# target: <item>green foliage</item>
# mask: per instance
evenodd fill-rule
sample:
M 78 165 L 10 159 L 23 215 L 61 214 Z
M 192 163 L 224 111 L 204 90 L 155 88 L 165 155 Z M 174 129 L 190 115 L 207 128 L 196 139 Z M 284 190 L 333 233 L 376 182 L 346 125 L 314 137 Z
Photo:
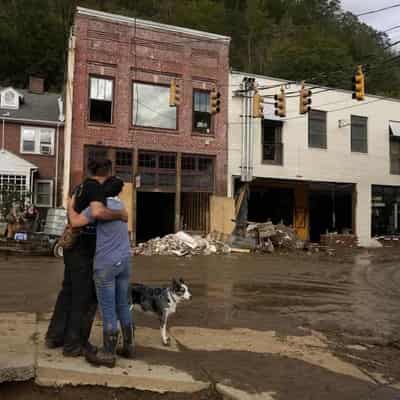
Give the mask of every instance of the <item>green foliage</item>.
M 9 216 L 13 208 L 16 207 L 23 211 L 26 201 L 30 197 L 30 193 L 28 191 L 24 192 L 17 191 L 14 186 L 4 186 L 0 192 L 0 215 L 3 220 Z
M 73 13 L 76 5 L 188 27 L 232 36 L 231 53 L 231 65 L 235 69 L 289 79 L 306 80 L 323 85 L 350 88 L 352 72 L 357 64 L 370 64 L 367 79 L 367 92 L 400 97 L 400 60 L 392 60 L 395 54 L 391 48 L 387 48 L 389 42 L 387 36 L 362 23 L 352 14 L 344 11 L 339 0 L 80 0 L 0 0 L 0 49 L 0 82 L 23 86 L 31 73 L 45 77 L 49 89 L 61 88 L 64 76 L 66 45 Z

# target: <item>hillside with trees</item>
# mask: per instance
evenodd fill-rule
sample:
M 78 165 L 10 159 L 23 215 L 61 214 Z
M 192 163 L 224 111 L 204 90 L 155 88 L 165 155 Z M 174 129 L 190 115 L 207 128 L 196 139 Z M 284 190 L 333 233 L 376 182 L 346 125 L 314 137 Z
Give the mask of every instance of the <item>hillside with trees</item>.
M 386 34 L 378 32 L 369 26 L 360 22 L 357 17 L 341 8 L 340 0 L 78 0 L 0 0 L 0 83 L 25 86 L 29 75 L 33 74 L 45 77 L 49 90 L 60 89 L 64 78 L 66 44 L 75 7 L 79 5 L 100 10 L 228 35 L 232 37 L 231 52 L 231 65 L 235 69 L 294 80 L 305 79 L 316 84 L 350 88 L 353 71 L 357 64 L 367 65 L 367 89 L 369 93 L 400 97 L 400 61 L 393 49 Z

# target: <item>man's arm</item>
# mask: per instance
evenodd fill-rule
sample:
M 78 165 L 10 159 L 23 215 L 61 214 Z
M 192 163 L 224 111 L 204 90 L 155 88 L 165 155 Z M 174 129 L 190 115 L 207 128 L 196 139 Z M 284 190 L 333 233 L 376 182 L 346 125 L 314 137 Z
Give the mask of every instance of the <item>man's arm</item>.
M 87 225 L 92 222 L 83 212 L 80 214 L 75 211 L 74 206 L 74 198 L 73 198 L 68 201 L 68 218 L 71 226 L 74 228 L 82 227 Z
M 103 203 L 96 201 L 92 201 L 90 204 L 91 212 L 91 216 L 95 219 L 103 220 L 107 221 L 114 220 L 121 220 L 128 223 L 128 214 L 125 208 L 120 210 L 111 210 L 105 207 Z

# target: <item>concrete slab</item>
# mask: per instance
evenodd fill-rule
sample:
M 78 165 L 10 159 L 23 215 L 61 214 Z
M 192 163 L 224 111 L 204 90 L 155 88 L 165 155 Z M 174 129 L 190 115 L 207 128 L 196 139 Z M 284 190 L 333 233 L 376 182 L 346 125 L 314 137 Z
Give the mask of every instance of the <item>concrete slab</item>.
M 39 338 L 36 375 L 36 383 L 43 386 L 84 385 L 99 385 L 111 387 L 120 387 L 159 392 L 182 392 L 191 393 L 208 388 L 210 383 L 197 380 L 185 371 L 163 364 L 150 364 L 143 360 L 125 360 L 118 357 L 117 366 L 112 369 L 101 367 L 97 368 L 90 365 L 82 358 L 66 358 L 62 356 L 61 350 L 47 350 L 44 345 L 44 336 L 47 326 L 47 321 L 39 321 L 38 326 Z M 161 347 L 159 331 L 151 328 L 141 328 L 138 332 L 137 345 L 151 347 L 166 352 L 177 352 L 176 344 L 170 348 Z M 95 324 L 93 331 L 92 342 L 101 345 L 101 324 Z
M 31 313 L 0 313 L 0 383 L 8 381 L 22 381 L 32 379 L 35 374 L 35 351 L 36 315 Z
M 224 400 L 275 400 L 276 392 L 271 392 L 255 393 L 255 394 L 244 392 L 246 391 L 239 390 L 224 384 L 220 383 L 216 385 L 216 389 L 222 396 Z

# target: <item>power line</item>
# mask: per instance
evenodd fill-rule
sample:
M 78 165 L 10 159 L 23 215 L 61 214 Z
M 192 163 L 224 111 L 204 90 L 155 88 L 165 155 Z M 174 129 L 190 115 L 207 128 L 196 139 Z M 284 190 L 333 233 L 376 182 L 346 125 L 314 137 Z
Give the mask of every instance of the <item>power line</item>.
M 385 30 L 381 31 L 384 33 L 386 33 L 400 28 L 400 25 L 395 25 L 397 26 L 394 26 Z
M 389 6 L 378 9 L 368 11 L 360 13 L 361 14 L 356 14 L 357 17 L 374 14 L 377 13 L 391 9 L 395 8 L 400 7 L 400 3 L 396 3 L 396 4 Z

